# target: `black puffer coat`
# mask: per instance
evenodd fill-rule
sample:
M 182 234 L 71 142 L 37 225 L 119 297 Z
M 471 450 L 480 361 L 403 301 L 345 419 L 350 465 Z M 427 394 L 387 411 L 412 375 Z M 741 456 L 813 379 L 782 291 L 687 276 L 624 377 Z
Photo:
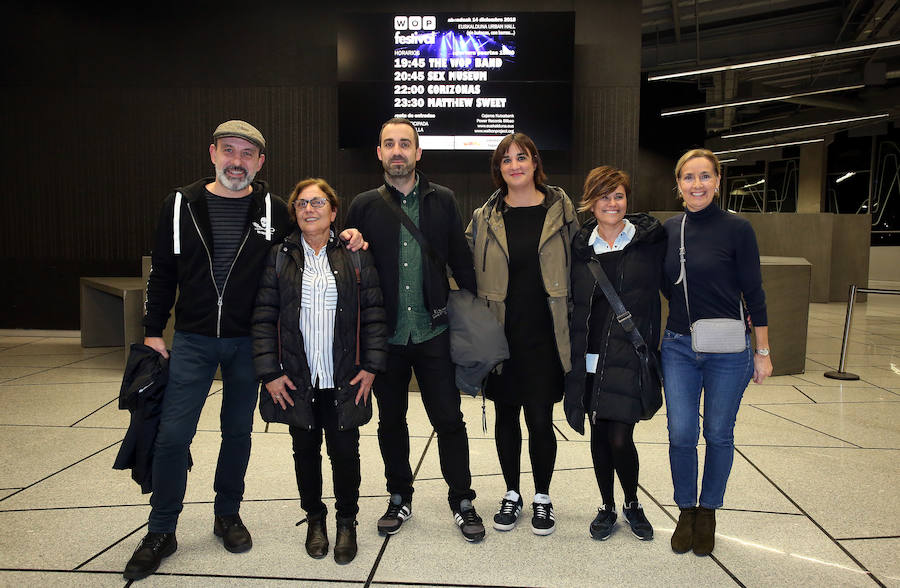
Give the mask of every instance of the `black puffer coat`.
M 295 230 L 283 243 L 272 248 L 267 258 L 257 294 L 251 327 L 254 363 L 258 379 L 266 383 L 286 374 L 298 388 L 290 394 L 295 402 L 294 413 L 307 429 L 315 427 L 313 387 L 299 324 L 302 278 L 305 260 L 299 230 Z M 359 384 L 352 386 L 348 383 L 358 374 L 360 368 L 373 373 L 385 371 L 387 358 L 387 329 L 378 275 L 368 252 L 360 251 L 361 281 L 359 289 L 360 325 L 360 367 L 355 366 L 357 319 L 357 285 L 355 273 L 349 253 L 335 237 L 326 244 L 328 261 L 335 277 L 338 294 L 338 311 L 336 315 L 333 346 L 335 397 L 338 428 L 344 430 L 360 426 L 369 421 L 372 415 L 372 396 L 366 404 L 354 404 Z M 280 248 L 286 255 L 277 275 L 275 266 Z M 281 363 L 279 359 L 278 323 L 280 318 Z
M 658 220 L 644 213 L 625 216 L 637 228 L 633 240 L 622 250 L 597 256 L 587 241 L 597 223 L 592 217 L 574 237 L 572 248 L 573 258 L 571 277 L 574 308 L 570 329 L 572 356 L 572 371 L 567 375 L 564 406 L 568 423 L 577 431 L 583 434 L 585 413 L 591 420 L 600 419 L 634 423 L 641 419 L 640 380 L 640 362 L 630 339 L 616 319 L 613 311 L 587 265 L 589 259 L 595 258 L 600 262 L 645 341 L 657 356 L 660 337 L 660 317 L 661 307 L 659 295 L 665 251 L 665 232 Z M 585 355 L 589 348 L 600 355 L 589 399 L 585 389 L 586 369 Z

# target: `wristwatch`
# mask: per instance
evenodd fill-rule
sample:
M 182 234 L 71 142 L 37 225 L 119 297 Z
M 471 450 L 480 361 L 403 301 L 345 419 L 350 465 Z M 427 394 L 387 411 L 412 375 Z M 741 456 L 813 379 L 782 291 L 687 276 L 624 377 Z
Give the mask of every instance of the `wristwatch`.
M 769 356 L 770 352 L 769 348 L 757 348 L 756 350 L 756 354 L 765 357 Z

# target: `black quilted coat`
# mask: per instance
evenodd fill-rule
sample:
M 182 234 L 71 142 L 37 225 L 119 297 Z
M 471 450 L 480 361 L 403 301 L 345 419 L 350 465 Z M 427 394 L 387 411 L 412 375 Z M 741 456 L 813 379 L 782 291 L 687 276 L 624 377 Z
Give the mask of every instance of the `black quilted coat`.
M 640 366 L 636 352 L 628 336 L 618 322 L 602 290 L 598 287 L 586 262 L 593 257 L 599 261 L 647 344 L 658 356 L 661 305 L 659 295 L 665 251 L 665 232 L 658 220 L 644 213 L 625 216 L 637 228 L 633 240 L 620 251 L 596 255 L 587 241 L 597 223 L 592 217 L 577 233 L 572 244 L 573 261 L 571 277 L 574 308 L 570 326 L 572 369 L 566 378 L 564 407 L 568 423 L 579 433 L 584 433 L 584 417 L 631 423 L 636 423 L 642 416 L 639 388 Z M 586 367 L 585 355 L 589 348 L 589 339 L 591 349 L 600 355 L 591 391 L 585 391 Z
M 299 318 L 304 260 L 300 231 L 296 230 L 282 242 L 271 249 L 266 261 L 256 298 L 251 327 L 254 363 L 258 379 L 266 383 L 286 374 L 298 388 L 290 393 L 295 403 L 294 411 L 307 429 L 315 426 L 313 406 L 314 398 L 310 373 L 299 326 Z M 328 261 L 335 277 L 338 294 L 338 310 L 336 314 L 333 349 L 335 394 L 338 428 L 342 430 L 360 426 L 369 421 L 372 415 L 372 395 L 367 403 L 354 404 L 359 385 L 348 384 L 362 368 L 373 373 L 384 372 L 387 359 L 387 329 L 378 275 L 368 252 L 360 251 L 361 269 L 361 282 L 359 286 L 360 330 L 360 366 L 355 366 L 357 321 L 357 283 L 354 269 L 349 253 L 337 239 L 333 238 L 326 244 Z M 282 264 L 277 273 L 275 267 L 279 249 L 284 251 Z M 281 358 L 279 362 L 278 322 L 280 318 Z

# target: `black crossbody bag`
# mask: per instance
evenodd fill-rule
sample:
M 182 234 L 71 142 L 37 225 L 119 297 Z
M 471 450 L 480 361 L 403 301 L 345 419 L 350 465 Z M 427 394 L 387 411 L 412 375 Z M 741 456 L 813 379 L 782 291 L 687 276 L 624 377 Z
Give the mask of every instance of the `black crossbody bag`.
M 655 354 L 650 350 L 633 321 L 631 313 L 627 310 L 610 282 L 604 270 L 598 261 L 591 259 L 587 264 L 596 282 L 600 287 L 614 311 L 616 319 L 628 335 L 640 362 L 640 398 L 642 411 L 641 420 L 649 420 L 662 407 L 662 386 L 663 382 L 662 373 Z

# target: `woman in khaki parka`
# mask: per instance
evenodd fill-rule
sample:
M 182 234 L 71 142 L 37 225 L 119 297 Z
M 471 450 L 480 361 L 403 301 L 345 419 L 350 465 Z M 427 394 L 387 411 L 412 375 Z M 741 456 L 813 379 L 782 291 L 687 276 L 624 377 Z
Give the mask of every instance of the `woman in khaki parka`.
M 568 295 L 571 239 L 579 228 L 574 206 L 562 188 L 545 185 L 546 178 L 537 148 L 527 135 L 516 133 L 505 137 L 496 148 L 491 161 L 492 176 L 497 189 L 480 209 L 475 210 L 466 233 L 474 258 L 478 296 L 484 299 L 504 326 L 511 357 L 487 380 L 486 397 L 494 401 L 496 412 L 495 437 L 500 464 L 508 489 L 494 518 L 493 528 L 503 531 L 514 530 L 523 507 L 519 485 L 522 436 L 519 416 L 523 409 L 529 434 L 529 449 L 535 485 L 532 524 L 534 534 L 549 536 L 556 528 L 549 488 L 556 457 L 556 439 L 552 426 L 552 406 L 562 399 L 565 375 L 571 367 L 568 321 Z

